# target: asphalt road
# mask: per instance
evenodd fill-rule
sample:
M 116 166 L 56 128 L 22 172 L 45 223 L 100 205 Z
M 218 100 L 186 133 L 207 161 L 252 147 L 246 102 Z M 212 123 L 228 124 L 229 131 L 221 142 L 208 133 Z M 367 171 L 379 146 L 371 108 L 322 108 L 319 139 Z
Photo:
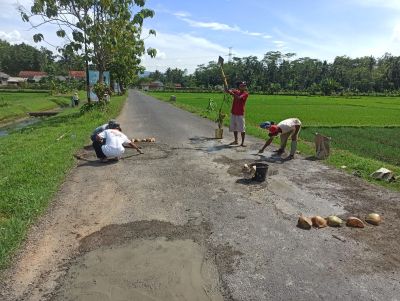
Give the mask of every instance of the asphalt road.
M 77 162 L 77 167 L 60 190 L 46 215 L 31 231 L 27 243 L 6 275 L 0 296 L 7 300 L 218 300 L 317 300 L 400 300 L 400 275 L 399 234 L 400 194 L 367 184 L 355 177 L 300 156 L 294 160 L 285 162 L 273 156 L 270 149 L 260 156 L 256 153 L 264 141 L 248 137 L 247 148 L 227 146 L 232 139 L 230 133 L 222 140 L 213 139 L 216 124 L 132 90 L 128 101 L 119 119 L 123 130 L 130 137 L 156 137 L 156 143 L 141 143 L 145 155 L 138 155 L 132 150 L 127 151 L 123 160 L 115 164 L 101 164 L 96 161 L 91 150 L 84 150 L 82 156 L 87 159 Z M 385 221 L 378 227 L 367 225 L 363 230 L 345 227 L 304 230 L 295 227 L 299 214 L 327 216 L 335 214 L 344 218 L 353 215 L 362 217 L 372 211 L 380 213 Z M 261 183 L 245 180 L 241 171 L 243 164 L 259 161 L 269 164 L 267 180 Z M 105 262 L 116 262 L 120 263 L 109 265 L 121 272 L 109 276 L 106 269 L 98 268 Z M 188 268 L 191 272 L 177 281 L 171 279 L 186 269 L 191 262 L 202 263 Z M 165 250 L 166 257 L 160 260 L 153 250 Z M 147 264 L 148 269 L 128 259 L 133 257 Z M 194 269 L 200 269 L 199 277 L 191 275 Z M 193 280 L 188 284 L 183 280 L 186 276 Z M 128 250 L 135 250 L 134 255 L 126 255 Z M 180 242 L 173 247 L 166 242 Z M 129 273 L 133 268 L 138 271 L 135 275 Z M 180 249 L 183 254 L 173 257 Z M 113 291 L 114 286 L 120 288 L 118 292 Z M 162 272 L 172 266 L 172 271 Z M 83 291 L 93 293 L 84 296 Z M 140 277 L 133 282 L 131 277 Z M 194 241 L 195 246 L 186 244 Z M 197 287 L 200 280 L 205 282 Z

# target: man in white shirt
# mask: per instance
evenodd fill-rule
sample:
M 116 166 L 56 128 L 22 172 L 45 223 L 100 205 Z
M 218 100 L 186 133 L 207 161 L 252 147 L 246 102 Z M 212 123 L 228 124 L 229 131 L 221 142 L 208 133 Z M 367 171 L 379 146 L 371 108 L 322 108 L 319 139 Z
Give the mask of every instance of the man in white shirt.
M 280 147 L 276 152 L 279 156 L 284 153 L 288 138 L 291 136 L 291 147 L 290 154 L 286 159 L 293 159 L 297 148 L 297 142 L 299 134 L 301 127 L 301 121 L 297 118 L 290 118 L 284 120 L 280 122 L 276 125 L 271 125 L 266 129 L 269 133 L 269 138 L 264 145 L 260 150 L 259 153 L 263 153 L 266 147 L 270 145 L 275 137 L 280 134 L 280 138 L 281 142 Z
M 114 129 L 116 125 L 120 126 L 119 125 L 115 120 L 110 120 L 109 122 L 98 127 L 94 130 L 90 137 L 90 138 L 92 141 L 92 145 L 96 153 L 96 155 L 99 159 L 100 158 L 104 156 L 101 149 L 102 145 L 104 145 L 106 141 L 105 139 L 99 140 L 97 139 L 97 135 L 107 129 Z
M 105 140 L 105 144 L 101 146 L 100 156 L 98 156 L 102 162 L 106 162 L 110 159 L 118 160 L 122 155 L 125 151 L 124 144 L 126 144 L 135 149 L 141 154 L 144 153 L 124 134 L 123 134 L 119 125 L 120 124 L 116 124 L 114 129 L 107 129 L 98 134 L 97 134 L 96 138 L 98 141 Z

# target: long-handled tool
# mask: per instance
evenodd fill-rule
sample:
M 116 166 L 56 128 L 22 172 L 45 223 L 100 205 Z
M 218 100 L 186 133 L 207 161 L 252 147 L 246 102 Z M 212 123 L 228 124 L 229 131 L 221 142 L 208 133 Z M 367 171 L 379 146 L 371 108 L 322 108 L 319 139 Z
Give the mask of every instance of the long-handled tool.
M 217 122 L 220 129 L 222 128 L 223 122 L 224 119 L 226 115 L 223 113 L 222 109 L 225 102 L 227 102 L 227 98 L 225 94 L 224 95 L 223 100 L 219 109 L 218 114 L 216 121 Z M 220 56 L 219 55 L 218 62 L 218 63 L 220 66 L 222 76 L 225 90 L 228 90 L 228 85 L 227 81 L 223 68 L 224 59 Z
M 228 89 L 227 79 L 226 78 L 223 68 L 224 59 L 220 56 L 219 55 L 218 62 L 218 63 L 220 66 L 221 71 L 224 83 L 224 88 L 227 89 Z

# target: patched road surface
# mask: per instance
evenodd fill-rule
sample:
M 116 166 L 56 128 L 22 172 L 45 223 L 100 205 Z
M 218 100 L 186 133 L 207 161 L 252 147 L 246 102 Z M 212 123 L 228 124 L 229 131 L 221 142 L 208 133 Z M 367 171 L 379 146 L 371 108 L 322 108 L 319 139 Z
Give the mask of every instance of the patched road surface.
M 232 138 L 228 133 L 223 140 L 213 139 L 215 124 L 135 91 L 130 91 L 129 98 L 118 120 L 127 136 L 139 138 L 156 137 L 156 143 L 140 142 L 144 155 L 129 148 L 120 162 L 104 164 L 97 161 L 90 146 L 78 153 L 77 166 L 70 174 L 41 220 L 30 231 L 27 240 L 11 267 L 1 275 L 0 300 L 18 300 L 243 300 L 400 300 L 400 194 L 367 184 L 355 177 L 300 156 L 292 161 L 282 161 L 272 155 L 271 148 L 262 155 L 256 153 L 264 141 L 247 137 L 247 148 L 227 146 Z M 378 212 L 384 217 L 381 226 L 366 225 L 363 230 L 345 227 L 304 230 L 295 227 L 299 214 L 326 216 L 330 215 L 363 217 L 370 212 Z M 245 179 L 241 171 L 243 164 L 258 162 L 268 163 L 267 181 L 260 183 Z

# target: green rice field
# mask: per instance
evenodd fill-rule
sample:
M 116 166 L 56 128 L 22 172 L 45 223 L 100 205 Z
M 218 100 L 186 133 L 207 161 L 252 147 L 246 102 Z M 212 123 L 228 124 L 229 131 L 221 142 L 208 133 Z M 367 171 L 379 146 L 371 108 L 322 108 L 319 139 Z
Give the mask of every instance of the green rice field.
M 34 111 L 45 111 L 64 106 L 68 106 L 70 103 L 70 97 L 66 96 L 64 97 L 57 97 L 51 96 L 46 92 L 33 92 L 29 93 L 11 92 L 0 92 L 0 122 L 4 122 L 15 119 L 23 118 L 27 116 L 27 112 Z
M 299 150 L 305 155 L 312 155 L 314 150 L 314 134 L 318 132 L 331 138 L 332 156 L 325 162 L 339 167 L 344 165 L 349 172 L 359 171 L 363 177 L 369 180 L 369 174 L 381 167 L 387 167 L 400 176 L 400 97 L 361 97 L 355 98 L 312 96 L 254 95 L 250 94 L 246 106 L 246 127 L 249 134 L 262 138 L 267 138 L 266 132 L 258 127 L 260 123 L 267 120 L 278 122 L 289 117 L 297 117 L 302 121 L 303 127 L 300 135 L 301 143 Z M 224 99 L 224 93 L 174 93 L 177 101 L 172 104 L 211 119 L 216 119 L 216 113 Z M 150 95 L 168 102 L 172 93 L 162 92 L 151 92 Z M 229 115 L 230 109 L 230 99 L 228 94 L 223 105 L 223 111 Z M 215 104 L 215 110 L 211 112 L 207 110 L 210 98 Z M 396 183 L 392 183 L 387 185 L 400 190 L 399 179 Z M 229 124 L 229 118 L 225 118 L 225 125 Z

